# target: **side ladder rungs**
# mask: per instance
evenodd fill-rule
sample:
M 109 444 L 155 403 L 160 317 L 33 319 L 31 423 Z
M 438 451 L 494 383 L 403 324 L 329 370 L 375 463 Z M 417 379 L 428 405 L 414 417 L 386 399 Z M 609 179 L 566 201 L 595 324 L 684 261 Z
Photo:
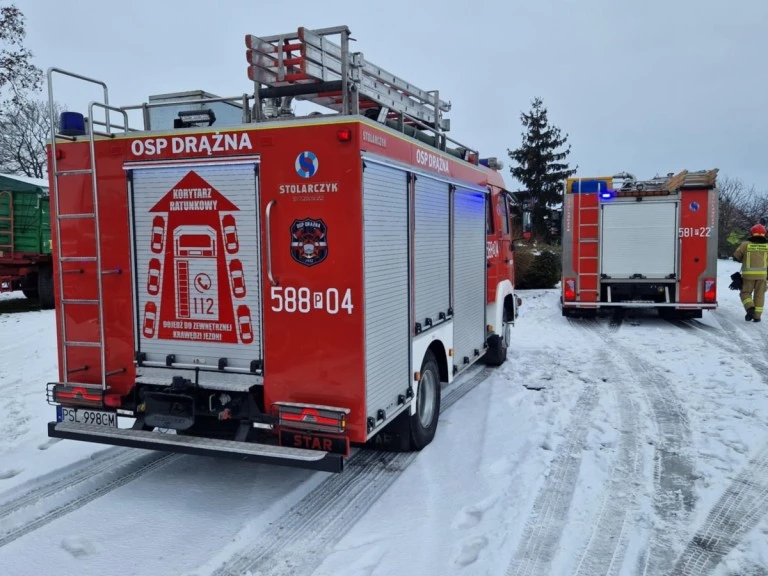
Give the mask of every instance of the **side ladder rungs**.
M 56 171 L 54 176 L 82 175 L 89 174 L 92 174 L 92 169 L 78 169 L 74 170 L 68 170 Z
M 95 213 L 79 213 L 77 214 L 61 214 L 57 215 L 57 219 L 60 220 L 87 219 L 95 218 Z
M 60 260 L 62 262 L 96 262 L 98 258 L 94 257 L 88 256 L 79 257 L 75 256 L 76 257 L 61 257 Z
M 103 345 L 99 342 L 87 341 L 66 341 L 64 346 L 71 347 L 84 347 L 99 348 Z

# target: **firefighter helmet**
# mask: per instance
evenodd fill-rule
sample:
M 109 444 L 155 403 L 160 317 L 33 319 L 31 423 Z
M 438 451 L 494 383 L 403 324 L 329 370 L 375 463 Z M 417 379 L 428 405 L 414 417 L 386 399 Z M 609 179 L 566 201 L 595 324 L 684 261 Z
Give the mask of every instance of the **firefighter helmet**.
M 761 224 L 757 224 L 752 227 L 750 231 L 752 236 L 765 236 L 766 234 L 766 228 Z

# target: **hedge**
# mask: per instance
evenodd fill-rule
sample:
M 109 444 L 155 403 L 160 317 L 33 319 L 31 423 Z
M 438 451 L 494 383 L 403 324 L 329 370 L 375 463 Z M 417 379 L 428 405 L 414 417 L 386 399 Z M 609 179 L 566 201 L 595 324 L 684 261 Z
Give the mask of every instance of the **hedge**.
M 518 244 L 515 248 L 515 283 L 517 289 L 554 289 L 561 279 L 561 247 L 548 245 L 538 246 L 522 245 Z

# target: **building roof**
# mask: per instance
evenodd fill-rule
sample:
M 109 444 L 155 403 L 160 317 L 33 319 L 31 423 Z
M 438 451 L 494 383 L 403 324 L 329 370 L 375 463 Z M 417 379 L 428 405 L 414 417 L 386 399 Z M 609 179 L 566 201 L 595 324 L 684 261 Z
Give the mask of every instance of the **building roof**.
M 49 194 L 49 181 L 45 179 L 34 178 L 12 174 L 0 173 L 0 190 L 16 192 L 33 192 Z

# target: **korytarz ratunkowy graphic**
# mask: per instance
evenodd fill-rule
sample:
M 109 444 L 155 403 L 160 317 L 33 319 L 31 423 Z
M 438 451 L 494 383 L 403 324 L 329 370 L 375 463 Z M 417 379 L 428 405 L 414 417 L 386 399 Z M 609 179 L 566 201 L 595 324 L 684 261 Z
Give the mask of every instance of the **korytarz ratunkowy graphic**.
M 148 338 L 182 341 L 186 340 L 228 343 L 252 343 L 254 338 L 250 310 L 247 305 L 237 303 L 247 295 L 246 279 L 243 264 L 237 255 L 240 249 L 235 214 L 239 208 L 196 173 L 191 170 L 185 177 L 151 208 L 149 212 L 158 214 L 153 218 L 149 241 L 151 252 L 156 255 L 149 259 L 146 292 L 151 298 L 146 301 L 144 309 L 143 335 Z
M 294 220 L 291 226 L 291 255 L 295 261 L 306 266 L 313 266 L 322 262 L 326 259 L 328 254 L 327 231 L 326 225 L 322 219 L 305 218 L 300 220 Z

